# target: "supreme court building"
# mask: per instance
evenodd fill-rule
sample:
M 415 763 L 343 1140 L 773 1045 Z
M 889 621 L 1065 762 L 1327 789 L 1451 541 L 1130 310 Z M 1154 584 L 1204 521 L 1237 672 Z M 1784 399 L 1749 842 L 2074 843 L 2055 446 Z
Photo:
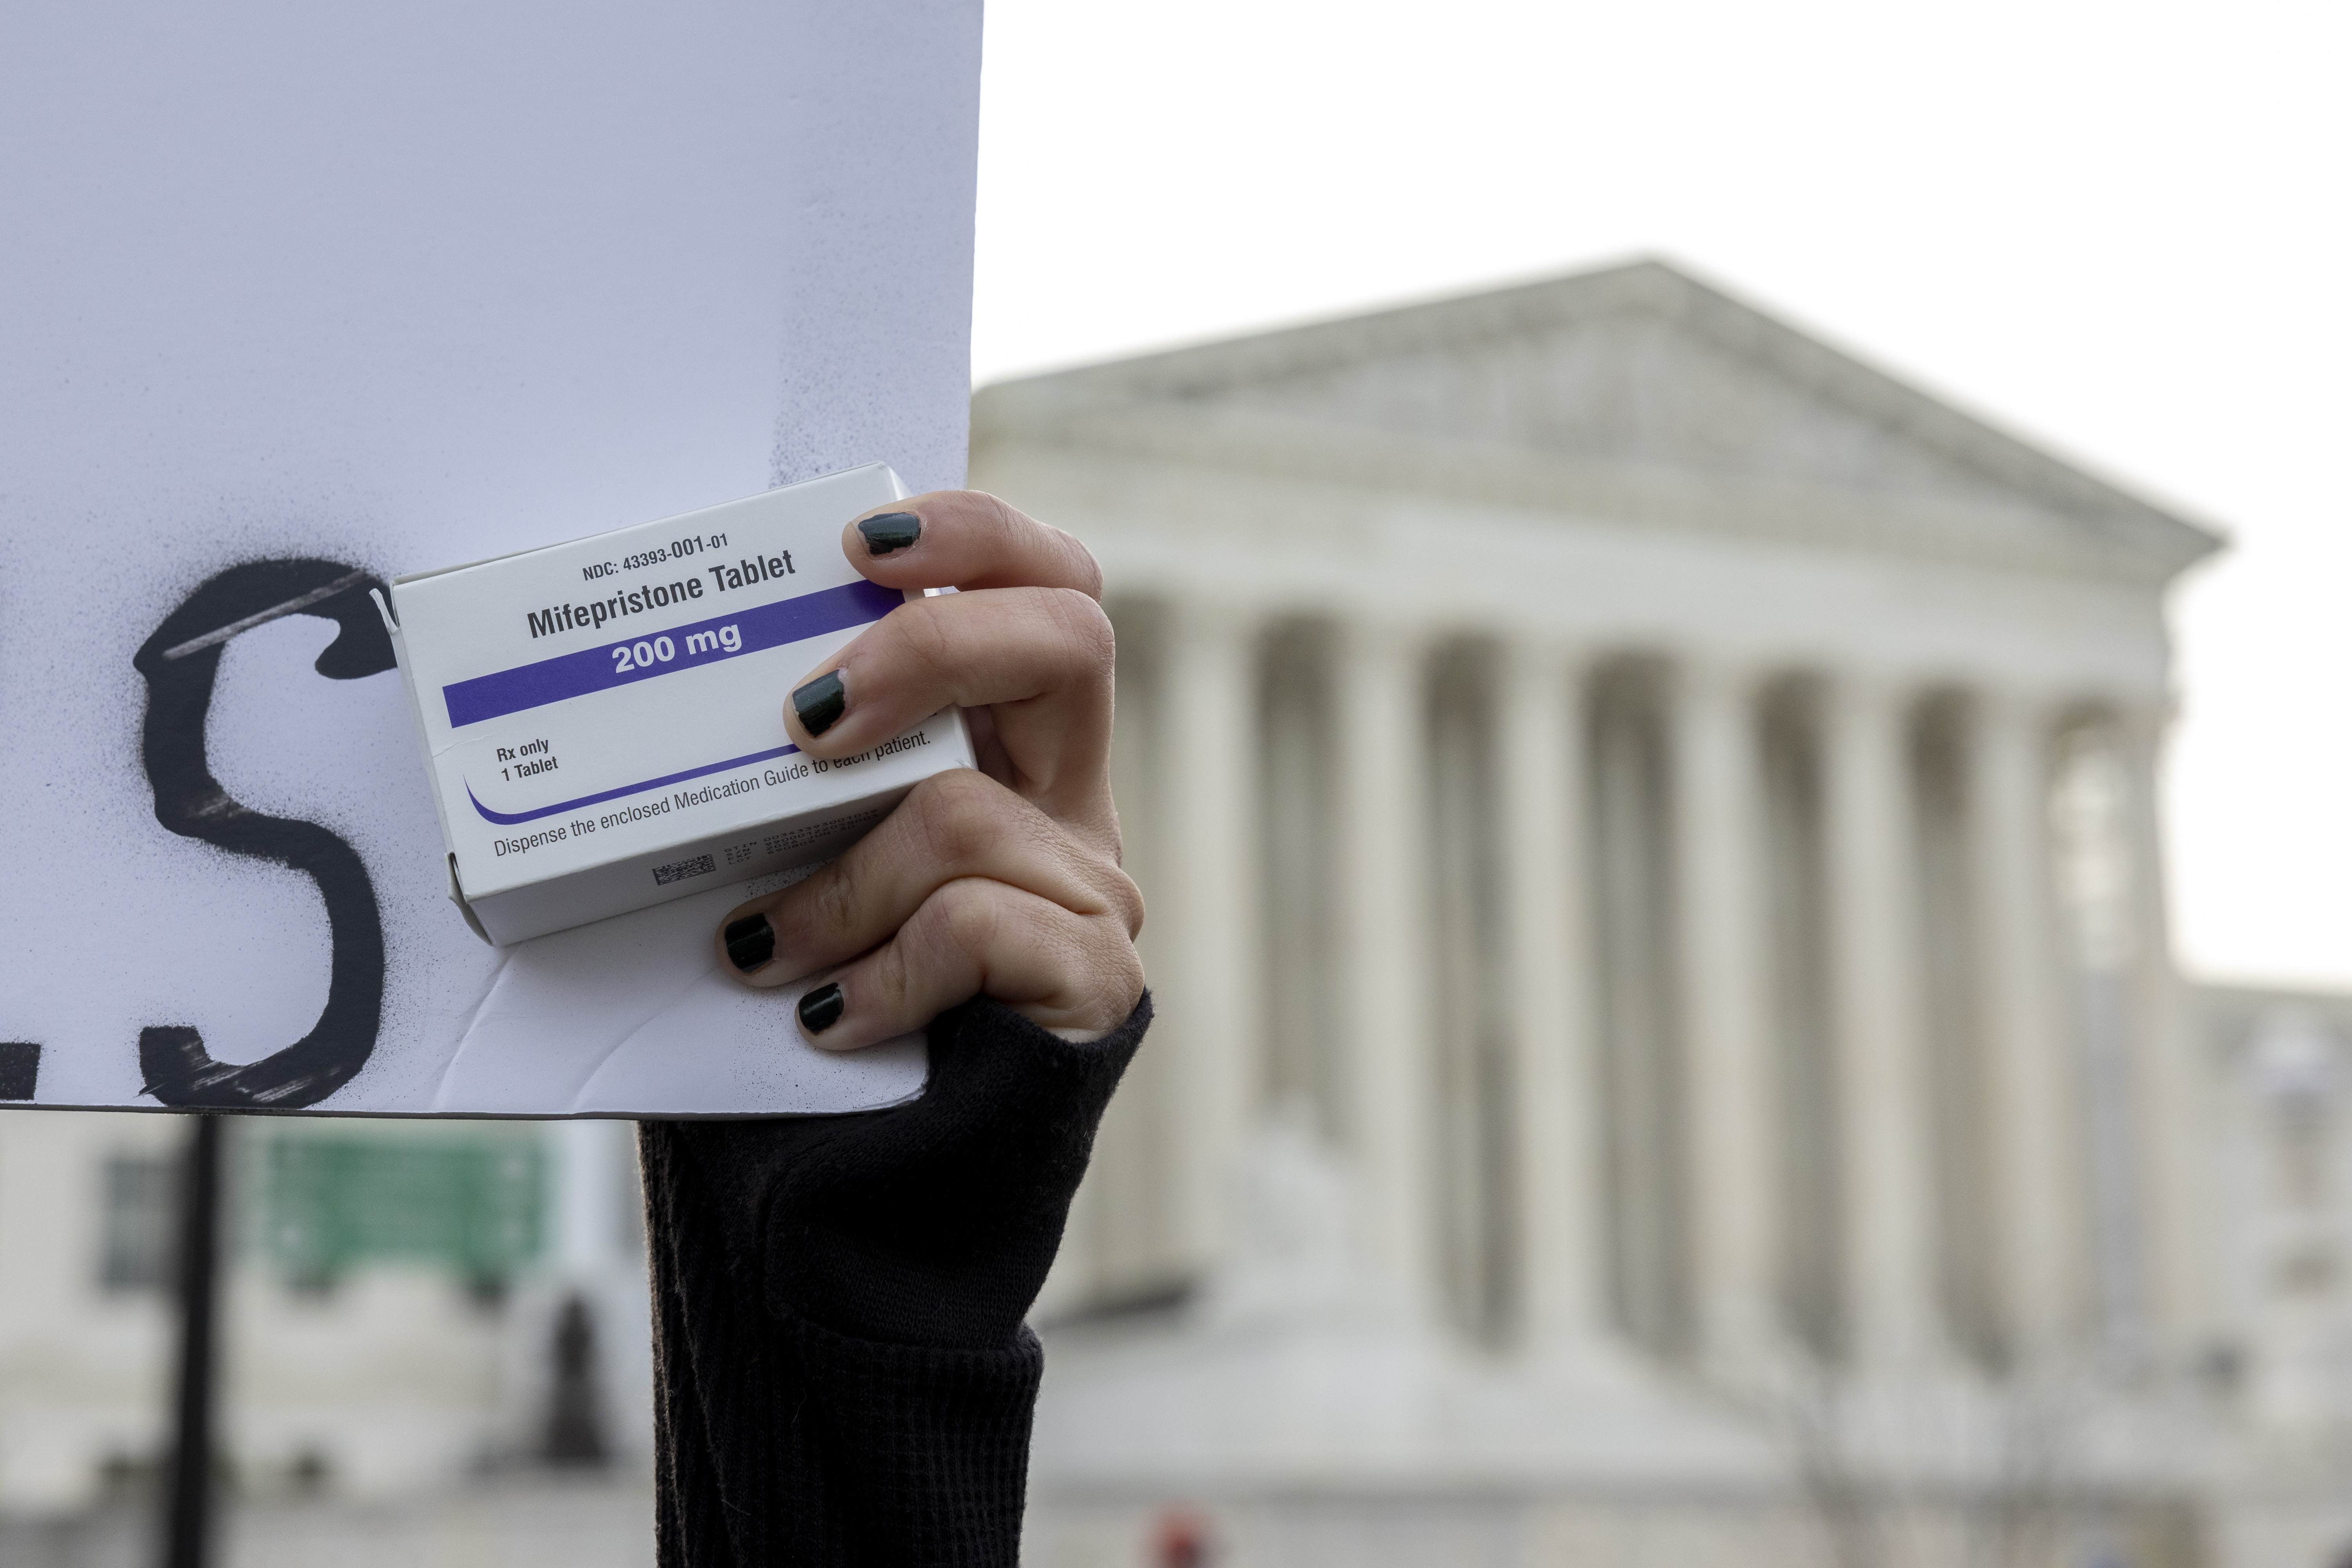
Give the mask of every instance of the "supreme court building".
M 1659 263 L 1648 263 L 1016 382 L 975 399 L 971 481 L 1081 535 L 1101 561 L 1120 641 L 1116 783 L 1160 1022 L 1111 1109 L 1039 1318 L 1050 1352 L 1034 1465 L 1030 1560 L 1049 1567 L 1152 1562 L 1153 1540 L 1195 1533 L 1227 1563 L 2217 1563 L 2242 1559 L 2247 1323 L 2216 1153 L 2230 1127 L 2228 1055 L 2169 962 L 2154 786 L 2170 698 L 2163 595 L 2215 537 Z

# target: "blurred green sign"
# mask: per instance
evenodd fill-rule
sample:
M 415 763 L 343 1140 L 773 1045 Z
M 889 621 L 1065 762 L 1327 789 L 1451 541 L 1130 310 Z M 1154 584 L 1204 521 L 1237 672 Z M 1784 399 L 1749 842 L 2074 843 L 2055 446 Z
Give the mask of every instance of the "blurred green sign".
M 301 1133 L 270 1138 L 261 1163 L 260 1239 L 265 1251 L 295 1280 L 326 1282 L 364 1262 L 404 1262 L 439 1266 L 475 1282 L 503 1281 L 539 1252 L 542 1238 L 546 1173 L 540 1148 L 520 1141 L 388 1140 Z

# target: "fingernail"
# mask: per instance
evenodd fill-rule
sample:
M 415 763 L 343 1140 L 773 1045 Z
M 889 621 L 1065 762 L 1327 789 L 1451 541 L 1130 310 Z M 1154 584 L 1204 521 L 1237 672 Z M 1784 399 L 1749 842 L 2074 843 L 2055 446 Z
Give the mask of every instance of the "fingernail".
M 765 915 L 756 914 L 730 923 L 724 930 L 723 936 L 729 959 L 739 971 L 749 973 L 765 965 L 774 955 L 775 931 Z
M 803 726 L 811 736 L 820 735 L 840 720 L 845 710 L 845 689 L 839 670 L 823 676 L 795 689 L 791 696 L 794 710 Z
M 798 1004 L 797 1014 L 803 1028 L 812 1036 L 821 1034 L 837 1023 L 845 1009 L 845 1000 L 838 983 L 829 983 L 806 994 Z
M 921 525 L 919 516 L 909 512 L 898 511 L 881 514 L 862 520 L 856 525 L 866 540 L 871 555 L 882 556 L 913 545 L 920 538 Z

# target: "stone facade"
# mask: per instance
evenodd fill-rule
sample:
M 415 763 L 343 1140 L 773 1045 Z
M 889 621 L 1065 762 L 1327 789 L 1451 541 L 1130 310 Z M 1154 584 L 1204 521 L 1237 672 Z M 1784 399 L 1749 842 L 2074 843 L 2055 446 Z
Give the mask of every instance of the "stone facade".
M 1013 383 L 976 398 L 971 479 L 1084 537 L 1101 561 L 1121 642 L 1116 779 L 1161 1023 L 1111 1111 L 1042 1312 L 1052 1356 L 1036 1448 L 1034 1556 L 1044 1564 L 1132 1563 L 1153 1530 L 1219 1535 L 1231 1563 L 2206 1563 L 2228 1554 L 2216 1491 L 2239 1416 L 2227 1373 L 2240 1336 L 2211 1156 L 2226 1089 L 2168 957 L 2153 783 L 2169 701 L 2164 592 L 2213 537 L 1659 264 L 1643 265 Z

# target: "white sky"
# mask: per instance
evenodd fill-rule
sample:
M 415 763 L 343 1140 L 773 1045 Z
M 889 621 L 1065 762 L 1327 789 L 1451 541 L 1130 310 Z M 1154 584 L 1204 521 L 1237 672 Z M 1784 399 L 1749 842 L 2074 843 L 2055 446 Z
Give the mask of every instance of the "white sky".
M 1648 0 L 1640 4 L 1226 0 L 1137 5 L 1090 0 L 990 0 L 984 93 L 974 355 L 978 380 L 1652 253 L 1673 257 L 1820 335 L 2231 533 L 2232 552 L 2192 576 L 2174 600 L 2182 709 L 2168 773 L 2176 937 L 2192 973 L 2352 984 L 2352 742 L 2342 699 L 2352 665 L 2352 543 L 2343 436 L 2352 407 L 2350 6 L 2241 0 L 2231 6 L 1990 0 L 1962 5 Z

